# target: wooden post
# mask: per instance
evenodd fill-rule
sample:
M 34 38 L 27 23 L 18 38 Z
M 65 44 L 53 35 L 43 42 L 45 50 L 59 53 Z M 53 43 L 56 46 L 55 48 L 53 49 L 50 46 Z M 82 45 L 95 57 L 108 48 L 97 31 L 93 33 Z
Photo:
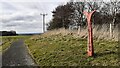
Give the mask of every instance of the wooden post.
M 110 22 L 110 39 L 112 39 L 112 24 Z
M 80 24 L 78 27 L 78 36 L 80 33 L 81 28 L 80 30 Z
M 92 27 L 91 19 L 92 15 L 96 10 L 95 10 L 91 12 L 90 13 L 85 11 L 83 13 L 86 15 L 88 24 L 88 46 L 87 53 L 88 51 L 88 56 L 93 56 L 94 54 L 93 42 L 93 38 Z

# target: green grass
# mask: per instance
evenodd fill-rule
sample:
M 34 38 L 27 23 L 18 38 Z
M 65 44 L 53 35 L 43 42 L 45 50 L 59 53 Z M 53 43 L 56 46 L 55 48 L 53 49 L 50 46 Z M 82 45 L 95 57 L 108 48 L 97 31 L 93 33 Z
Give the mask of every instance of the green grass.
M 17 40 L 22 38 L 23 39 L 27 38 L 27 36 L 1 36 L 0 39 L 1 39 L 3 43 L 4 44 L 0 45 L 0 52 L 2 52 L 6 50 L 8 48 L 10 48 L 8 47 L 12 44 L 11 43 Z M 28 35 L 28 37 L 29 37 L 29 36 Z
M 31 53 L 31 54 L 38 65 L 45 66 L 51 66 L 49 65 L 56 66 L 62 66 L 66 65 L 73 66 L 118 66 L 119 63 L 120 65 L 120 62 L 118 60 L 118 51 L 117 53 L 118 45 L 118 41 L 113 41 L 107 40 L 109 41 L 103 40 L 94 40 L 94 47 L 95 53 L 94 57 L 88 57 L 87 54 L 87 39 L 77 38 L 75 38 L 70 35 L 62 36 L 64 35 L 59 34 L 58 35 L 46 36 L 47 37 L 40 36 L 36 38 L 38 39 L 30 39 L 26 40 L 26 43 Z

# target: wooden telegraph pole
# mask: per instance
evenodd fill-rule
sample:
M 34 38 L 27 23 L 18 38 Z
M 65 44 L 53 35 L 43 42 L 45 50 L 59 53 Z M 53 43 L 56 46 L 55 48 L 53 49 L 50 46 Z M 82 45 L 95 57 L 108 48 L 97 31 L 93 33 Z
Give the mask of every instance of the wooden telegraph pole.
M 45 13 L 41 14 L 39 14 L 43 16 L 43 34 L 45 31 L 45 16 L 48 14 L 43 14 Z
M 94 54 L 93 41 L 93 36 L 92 29 L 92 25 L 91 18 L 93 14 L 96 10 L 95 10 L 91 12 L 88 12 L 84 11 L 83 13 L 86 15 L 88 24 L 88 46 L 87 53 L 88 51 L 88 56 L 93 56 Z

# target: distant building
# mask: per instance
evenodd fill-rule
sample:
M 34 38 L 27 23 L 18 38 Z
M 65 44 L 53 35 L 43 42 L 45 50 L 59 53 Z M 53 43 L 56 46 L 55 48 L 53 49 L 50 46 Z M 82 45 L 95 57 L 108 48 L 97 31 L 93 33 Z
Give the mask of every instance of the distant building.
M 13 36 L 17 35 L 16 32 L 17 31 L 0 31 L 0 36 Z

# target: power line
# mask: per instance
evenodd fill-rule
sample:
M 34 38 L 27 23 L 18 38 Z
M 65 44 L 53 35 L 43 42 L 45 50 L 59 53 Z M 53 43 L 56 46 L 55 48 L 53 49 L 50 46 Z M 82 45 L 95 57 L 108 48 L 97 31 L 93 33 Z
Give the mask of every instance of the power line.
M 39 14 L 43 16 L 43 34 L 45 31 L 45 16 L 48 14 L 43 13 Z

